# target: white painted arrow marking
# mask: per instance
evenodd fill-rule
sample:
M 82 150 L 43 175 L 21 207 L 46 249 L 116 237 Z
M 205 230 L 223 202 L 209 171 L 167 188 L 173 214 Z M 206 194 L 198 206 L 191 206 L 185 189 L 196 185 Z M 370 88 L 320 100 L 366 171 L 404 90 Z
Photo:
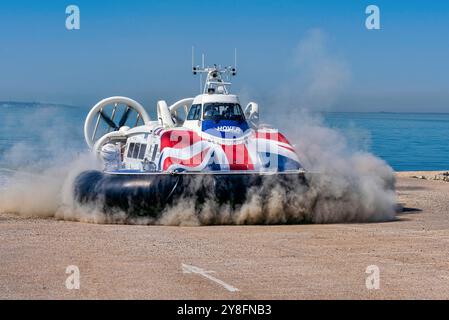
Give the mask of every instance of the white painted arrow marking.
M 182 264 L 183 273 L 193 273 L 198 274 L 222 286 L 226 289 L 231 292 L 235 292 L 240 291 L 239 289 L 232 286 L 228 284 L 221 280 L 214 277 L 209 274 L 210 273 L 215 272 L 213 271 L 206 271 L 198 267 L 184 264 Z

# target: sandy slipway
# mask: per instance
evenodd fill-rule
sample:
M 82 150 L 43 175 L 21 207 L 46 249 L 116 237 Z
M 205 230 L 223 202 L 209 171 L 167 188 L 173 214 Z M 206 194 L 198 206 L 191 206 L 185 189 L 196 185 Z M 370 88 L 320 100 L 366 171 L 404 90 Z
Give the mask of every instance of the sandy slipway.
M 59 298 L 68 299 L 89 298 L 196 299 L 271 299 L 360 298 L 364 299 L 449 298 L 449 269 L 447 265 L 449 258 L 449 183 L 404 177 L 412 174 L 403 174 L 398 180 L 397 190 L 400 202 L 405 208 L 396 221 L 383 223 L 318 225 L 187 227 L 100 225 L 44 219 L 27 219 L 5 214 L 0 215 L 0 298 Z M 80 290 L 66 290 L 66 267 L 73 264 L 79 267 L 81 278 Z M 367 277 L 366 268 L 376 264 L 380 270 L 380 290 L 367 290 L 365 282 Z

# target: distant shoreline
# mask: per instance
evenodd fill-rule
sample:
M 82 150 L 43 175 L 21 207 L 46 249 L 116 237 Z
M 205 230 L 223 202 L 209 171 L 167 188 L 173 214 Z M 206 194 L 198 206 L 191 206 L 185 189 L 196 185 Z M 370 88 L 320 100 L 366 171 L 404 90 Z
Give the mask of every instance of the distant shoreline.
M 47 107 L 57 107 L 76 108 L 86 108 L 84 107 L 61 103 L 55 103 L 39 102 L 27 101 L 29 102 L 17 101 L 0 101 L 0 107 L 7 105 L 10 106 L 25 106 L 38 107 L 42 106 Z
M 449 172 L 449 168 L 448 170 L 426 170 L 408 171 L 395 171 L 396 174 L 400 176 L 404 176 L 405 177 L 410 175 L 429 174 L 442 174 L 448 172 Z
M 428 112 L 406 111 L 394 111 L 396 112 L 388 111 L 337 111 L 315 110 L 308 110 L 313 113 L 330 114 L 410 114 L 423 115 L 425 114 L 430 115 L 434 114 L 435 115 L 448 115 L 449 112 Z M 30 101 L 0 101 L 0 106 L 5 105 L 21 105 L 44 106 L 58 106 L 76 108 L 85 108 L 85 106 L 80 106 L 63 103 L 46 102 Z
M 395 174 L 397 178 L 412 178 L 426 180 L 440 181 L 449 182 L 449 170 L 445 171 L 396 171 Z
M 330 114 L 335 113 L 362 114 L 408 114 L 425 115 L 423 114 L 432 115 L 432 114 L 439 115 L 448 115 L 449 113 L 449 112 L 427 112 L 407 111 L 388 112 L 382 111 L 320 111 L 318 110 L 314 112 L 321 113 L 326 113 Z

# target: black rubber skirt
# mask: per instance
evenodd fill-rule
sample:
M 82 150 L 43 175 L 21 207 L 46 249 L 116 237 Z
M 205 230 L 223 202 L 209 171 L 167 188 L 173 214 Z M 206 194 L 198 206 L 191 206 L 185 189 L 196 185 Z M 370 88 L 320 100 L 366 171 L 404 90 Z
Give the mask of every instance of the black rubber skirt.
M 189 198 L 194 200 L 195 206 L 201 206 L 206 200 L 210 199 L 220 204 L 227 204 L 234 207 L 247 201 L 248 191 L 257 192 L 259 188 L 269 189 L 277 185 L 281 185 L 287 193 L 298 185 L 307 185 L 304 174 L 299 172 L 291 173 L 263 174 L 258 173 L 208 174 L 201 173 L 157 174 L 110 174 L 97 171 L 87 171 L 80 174 L 74 182 L 74 190 L 75 200 L 82 205 L 91 205 L 101 209 L 106 213 L 121 211 L 133 216 L 147 216 L 157 218 L 167 206 L 174 204 L 177 200 Z

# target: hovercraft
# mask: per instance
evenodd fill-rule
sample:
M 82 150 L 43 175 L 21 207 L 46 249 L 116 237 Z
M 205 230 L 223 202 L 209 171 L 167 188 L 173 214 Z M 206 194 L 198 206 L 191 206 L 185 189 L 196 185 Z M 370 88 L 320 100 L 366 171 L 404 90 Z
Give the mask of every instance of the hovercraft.
M 164 100 L 157 103 L 157 120 L 152 120 L 141 104 L 127 97 L 112 97 L 102 100 L 92 108 L 86 119 L 84 129 L 85 140 L 90 148 L 101 160 L 105 170 L 83 172 L 74 181 L 75 200 L 82 205 L 96 205 L 106 212 L 122 211 L 132 216 L 159 217 L 165 208 L 184 198 L 195 199 L 195 205 L 200 206 L 209 200 L 235 208 L 246 201 L 248 191 L 281 184 L 287 192 L 299 184 L 305 184 L 304 172 L 294 148 L 278 130 L 259 123 L 259 108 L 257 103 L 250 102 L 243 111 L 237 95 L 229 94 L 230 78 L 236 75 L 236 67 L 207 67 L 191 66 L 194 74 L 206 75 L 206 80 L 200 94 L 193 98 L 183 99 L 169 106 Z

